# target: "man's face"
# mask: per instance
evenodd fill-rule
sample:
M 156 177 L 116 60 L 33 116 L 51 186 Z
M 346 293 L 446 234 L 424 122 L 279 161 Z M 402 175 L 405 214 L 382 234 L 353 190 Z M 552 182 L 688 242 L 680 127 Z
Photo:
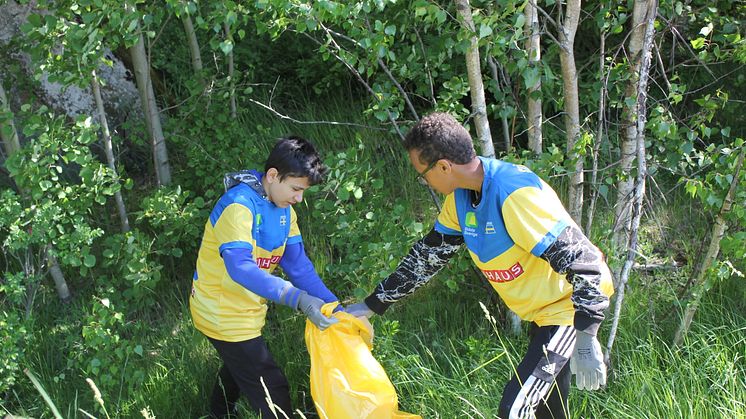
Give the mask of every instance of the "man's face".
M 422 178 L 431 188 L 440 193 L 446 195 L 452 193 L 454 188 L 450 180 L 451 164 L 448 160 L 442 159 L 435 162 L 430 162 L 430 164 L 423 164 L 420 160 L 419 156 L 420 154 L 419 150 L 411 149 L 409 153 L 410 162 L 420 178 Z
M 280 208 L 286 208 L 302 201 L 304 191 L 311 186 L 307 177 L 285 177 L 281 182 L 279 175 L 275 169 L 271 169 L 267 174 L 267 194 L 270 201 Z

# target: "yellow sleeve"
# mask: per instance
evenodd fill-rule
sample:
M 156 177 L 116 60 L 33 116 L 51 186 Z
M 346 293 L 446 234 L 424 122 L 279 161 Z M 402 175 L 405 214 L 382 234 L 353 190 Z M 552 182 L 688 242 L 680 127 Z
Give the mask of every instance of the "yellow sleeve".
M 542 189 L 532 186 L 524 187 L 516 190 L 507 197 L 502 206 L 502 212 L 506 228 L 513 241 L 522 248 L 538 257 L 555 241 L 557 237 L 572 221 L 559 199 L 554 192 L 548 185 L 544 184 Z
M 453 192 L 446 197 L 446 198 L 439 215 L 437 218 L 435 226 L 435 230 L 443 234 L 454 235 L 462 235 L 455 203 L 455 198 Z
M 252 239 L 253 215 L 249 208 L 241 204 L 233 203 L 225 208 L 218 219 L 213 228 L 214 235 L 219 244 L 220 252 L 229 248 L 245 248 L 252 249 Z
M 287 244 L 292 244 L 297 243 L 302 241 L 300 230 L 298 226 L 297 219 L 297 214 L 291 206 L 290 208 L 291 222 L 287 242 Z

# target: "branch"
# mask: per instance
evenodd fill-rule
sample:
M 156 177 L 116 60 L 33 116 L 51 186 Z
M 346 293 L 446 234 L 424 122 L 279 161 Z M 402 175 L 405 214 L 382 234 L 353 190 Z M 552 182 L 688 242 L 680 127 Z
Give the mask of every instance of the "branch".
M 335 52 L 330 50 L 330 53 L 349 70 L 375 99 L 378 100 L 378 96 L 368 83 L 364 80 L 362 76 L 358 71 Z M 331 32 L 323 23 L 317 20 L 317 22 L 320 26 L 327 34 L 334 48 L 338 51 L 342 51 L 342 48 L 338 45 Z M 402 141 L 404 140 L 404 136 L 398 126 L 390 111 L 386 110 L 386 113 L 389 119 L 396 131 Z M 303 33 L 305 36 L 321 45 L 321 42 L 305 33 Z
M 263 103 L 253 99 L 249 98 L 247 100 L 271 112 L 280 118 L 298 124 L 311 125 L 315 124 L 319 125 L 323 124 L 328 125 L 342 126 L 346 126 L 382 131 L 387 131 L 383 128 L 373 127 L 365 125 L 353 123 L 333 121 L 304 121 L 298 120 L 286 115 L 280 113 L 269 105 Z
M 709 68 L 706 63 L 703 62 L 692 49 L 689 44 L 686 40 L 680 33 L 676 27 L 667 19 L 663 16 L 659 14 L 658 16 L 660 19 L 668 24 L 671 31 L 686 47 L 689 52 L 696 60 L 696 61 L 700 63 L 710 75 L 714 78 L 716 77 L 712 71 Z

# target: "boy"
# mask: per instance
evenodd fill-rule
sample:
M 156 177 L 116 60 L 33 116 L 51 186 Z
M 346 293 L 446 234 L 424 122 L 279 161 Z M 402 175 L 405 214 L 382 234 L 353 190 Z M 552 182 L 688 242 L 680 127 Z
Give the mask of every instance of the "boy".
M 263 418 L 290 417 L 292 411 L 288 381 L 273 359 L 261 334 L 267 310 L 267 300 L 301 310 L 321 331 L 338 320 L 324 316 L 318 309 L 325 303 L 339 300 L 322 282 L 305 252 L 292 205 L 301 201 L 307 188 L 322 181 L 327 169 L 311 143 L 299 137 L 289 137 L 278 140 L 265 164 L 265 172 L 243 171 L 226 175 L 224 180 L 226 191 L 214 207 L 206 224 L 198 256 L 190 301 L 190 309 L 195 327 L 205 334 L 218 353 L 223 363 L 210 400 L 210 416 L 227 417 L 234 409 L 240 393 L 247 397 L 251 405 Z M 290 283 L 271 274 L 278 264 L 290 279 Z M 265 386 L 272 403 L 266 401 Z
M 528 350 L 503 392 L 499 412 L 503 419 L 529 417 L 566 418 L 568 409 L 567 400 L 572 368 L 578 388 L 597 389 L 606 382 L 606 369 L 596 334 L 613 290 L 610 275 L 602 254 L 585 236 L 569 216 L 552 189 L 526 167 L 477 156 L 469 133 L 450 114 L 434 113 L 419 121 L 406 136 L 405 145 L 420 182 L 447 196 L 433 230 L 414 245 L 393 273 L 378 285 L 372 294 L 362 302 L 346 307 L 348 313 L 358 316 L 381 314 L 393 303 L 415 291 L 437 273 L 465 242 L 474 262 L 509 307 L 524 320 L 533 322 Z

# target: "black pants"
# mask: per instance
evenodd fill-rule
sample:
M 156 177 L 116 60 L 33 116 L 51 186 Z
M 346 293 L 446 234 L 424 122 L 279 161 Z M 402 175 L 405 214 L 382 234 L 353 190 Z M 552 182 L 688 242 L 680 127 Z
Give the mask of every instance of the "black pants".
M 292 411 L 288 381 L 272 357 L 262 336 L 256 338 L 239 342 L 227 342 L 208 338 L 217 351 L 223 363 L 219 371 L 217 380 L 210 399 L 210 415 L 217 418 L 225 418 L 234 411 L 235 405 L 241 393 L 247 397 L 252 408 L 259 413 L 263 419 L 291 417 Z M 267 400 L 267 392 L 275 409 L 274 413 Z
M 527 352 L 513 376 L 504 389 L 498 413 L 502 419 L 525 418 L 543 418 L 563 419 L 568 416 L 568 393 L 570 386 L 571 374 L 568 361 L 574 349 L 576 337 L 574 326 L 540 326 L 533 324 L 530 332 L 531 338 Z

